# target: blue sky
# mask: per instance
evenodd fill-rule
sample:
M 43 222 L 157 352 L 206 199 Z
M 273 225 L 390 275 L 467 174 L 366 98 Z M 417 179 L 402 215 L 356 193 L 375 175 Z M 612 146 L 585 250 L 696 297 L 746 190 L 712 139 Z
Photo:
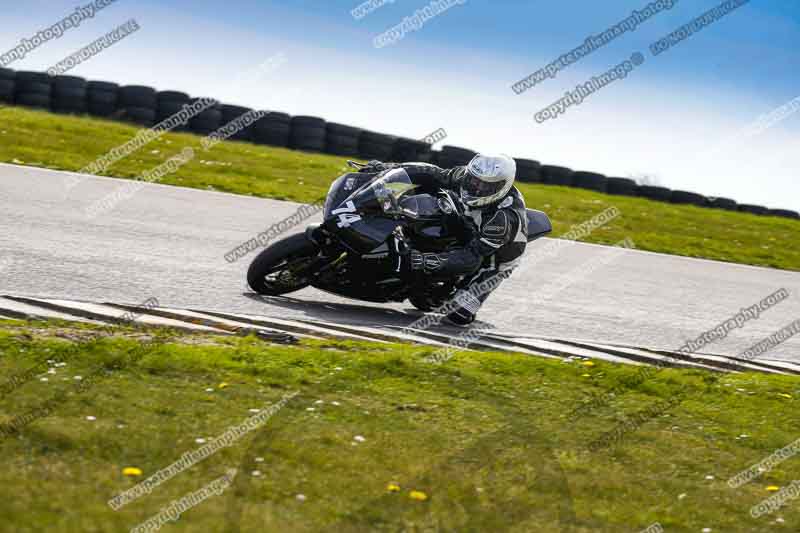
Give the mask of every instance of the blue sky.
M 616 176 L 649 175 L 667 186 L 776 207 L 800 209 L 800 136 L 800 111 L 753 137 L 743 138 L 738 134 L 761 116 L 800 96 L 800 4 L 783 0 L 754 0 L 660 56 L 646 54 L 648 45 L 719 3 L 713 0 L 680 0 L 671 8 L 522 95 L 513 94 L 510 85 L 646 5 L 650 0 L 468 1 L 451 8 L 392 46 L 376 50 L 371 40 L 430 2 L 422 0 L 394 0 L 358 21 L 349 14 L 360 1 L 178 0 L 120 0 L 80 27 L 41 47 L 13 68 L 44 69 L 132 17 L 143 29 L 74 70 L 76 75 L 185 91 L 253 107 L 314 115 L 371 129 L 419 138 L 443 126 L 450 136 L 444 143 L 509 154 Z M 645 64 L 554 120 L 538 124 L 532 115 L 562 97 L 564 92 L 619 63 L 638 50 L 645 54 Z M 70 0 L 28 0 L 25 11 L 6 15 L 0 49 L 8 50 L 20 39 L 56 22 L 78 4 Z M 277 54 L 285 54 L 286 64 L 253 80 L 258 65 Z

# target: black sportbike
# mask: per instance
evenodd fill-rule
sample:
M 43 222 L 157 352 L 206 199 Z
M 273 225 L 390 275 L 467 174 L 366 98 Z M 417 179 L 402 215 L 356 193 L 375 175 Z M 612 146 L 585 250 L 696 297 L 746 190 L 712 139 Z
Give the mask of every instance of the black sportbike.
M 372 302 L 401 302 L 407 299 L 420 310 L 429 311 L 449 300 L 469 281 L 465 276 L 441 279 L 429 276 L 411 276 L 401 271 L 403 253 L 411 248 L 424 252 L 442 252 L 464 244 L 468 236 L 455 193 L 446 190 L 435 194 L 417 194 L 417 189 L 403 169 L 394 169 L 378 177 L 377 173 L 355 172 L 342 175 L 331 185 L 324 206 L 322 224 L 309 226 L 305 231 L 280 240 L 263 250 L 250 265 L 247 275 L 249 286 L 258 294 L 274 296 L 285 294 L 310 286 L 345 297 Z M 546 213 L 527 209 L 527 238 L 529 243 L 553 230 Z M 351 166 L 359 168 L 357 163 L 350 162 Z

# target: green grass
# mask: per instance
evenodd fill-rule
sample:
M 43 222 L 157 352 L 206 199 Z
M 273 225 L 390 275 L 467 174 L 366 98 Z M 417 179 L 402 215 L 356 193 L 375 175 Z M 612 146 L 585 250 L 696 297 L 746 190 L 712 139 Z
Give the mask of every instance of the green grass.
M 136 363 L 126 364 L 126 355 L 157 334 L 154 330 L 124 328 L 94 344 L 83 342 L 100 332 L 66 323 L 0 321 L 0 371 L 3 381 L 42 360 L 51 359 L 69 343 L 81 342 L 81 350 L 45 382 L 35 379 L 0 398 L 0 425 L 72 386 L 74 376 L 106 368 L 105 376 L 82 394 L 69 393 L 48 417 L 33 422 L 13 436 L 0 438 L 0 509 L 5 531 L 105 532 L 127 530 L 157 513 L 160 508 L 222 476 L 229 467 L 240 469 L 233 486 L 188 511 L 164 530 L 186 532 L 231 531 L 282 531 L 637 532 L 658 520 L 670 532 L 793 530 L 800 517 L 796 502 L 761 520 L 750 518 L 748 509 L 770 495 L 767 485 L 785 486 L 800 475 L 796 457 L 738 490 L 727 487 L 727 479 L 798 438 L 800 383 L 796 378 L 750 374 L 725 375 L 686 370 L 665 370 L 633 389 L 626 389 L 609 405 L 568 422 L 568 414 L 589 394 L 602 394 L 622 385 L 637 367 L 598 362 L 592 366 L 513 354 L 460 352 L 443 366 L 424 363 L 433 347 L 347 342 L 304 342 L 296 346 L 269 345 L 253 337 L 223 337 L 166 332 Z M 292 391 L 300 391 L 265 426 L 114 512 L 104 502 L 200 446 L 194 439 L 214 437 Z M 679 392 L 686 397 L 677 407 L 644 423 L 611 448 L 590 452 L 589 443 L 647 407 L 663 403 Z M 144 476 L 130 479 L 121 474 L 123 467 L 140 467 Z M 411 490 L 423 491 L 429 499 L 419 502 L 408 497 Z M 387 491 L 388 483 L 398 483 L 400 492 Z
M 638 249 L 800 271 L 800 221 L 653 202 L 645 199 L 614 196 L 578 189 L 541 185 L 519 184 L 529 207 L 547 211 L 554 223 L 554 235 L 558 236 L 610 206 L 616 206 L 623 212 L 621 217 L 594 232 L 584 241 L 612 245 L 630 236 Z M 124 178 L 134 178 L 177 154 L 186 145 L 199 150 L 196 159 L 162 181 L 167 184 L 311 203 L 324 196 L 331 181 L 343 172 L 344 158 L 227 141 L 205 153 L 200 148 L 200 137 L 187 134 L 169 134 L 109 168 L 106 174 Z M 0 161 L 70 171 L 79 170 L 107 152 L 133 138 L 138 129 L 128 125 L 85 118 L 67 117 L 16 108 L 2 108 L 0 112 Z

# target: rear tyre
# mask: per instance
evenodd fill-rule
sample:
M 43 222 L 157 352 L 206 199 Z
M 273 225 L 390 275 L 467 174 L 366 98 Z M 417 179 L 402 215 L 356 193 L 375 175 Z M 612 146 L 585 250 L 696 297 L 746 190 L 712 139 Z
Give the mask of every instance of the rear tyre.
M 317 246 L 306 238 L 305 233 L 300 233 L 288 237 L 279 241 L 262 251 L 251 264 L 247 273 L 247 280 L 250 287 L 258 294 L 276 296 L 296 291 L 309 286 L 312 279 L 301 275 L 297 275 L 298 271 L 315 260 L 318 254 Z

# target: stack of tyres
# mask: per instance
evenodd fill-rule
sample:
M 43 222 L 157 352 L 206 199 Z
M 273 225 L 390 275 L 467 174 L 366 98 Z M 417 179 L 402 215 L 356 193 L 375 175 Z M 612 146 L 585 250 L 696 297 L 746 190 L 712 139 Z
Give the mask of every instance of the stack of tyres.
M 672 195 L 672 191 L 668 188 L 659 186 L 647 185 L 639 185 L 637 191 L 637 196 L 657 201 L 668 202 Z
M 151 127 L 155 124 L 157 117 L 158 101 L 156 92 L 154 88 L 143 86 L 132 85 L 130 86 L 124 86 L 119 89 L 118 107 L 124 120 L 144 126 Z
M 372 160 L 389 161 L 392 157 L 396 137 L 379 133 L 368 131 L 362 131 L 359 137 L 358 150 L 359 156 L 363 159 Z
M 115 115 L 118 110 L 118 101 L 119 85 L 111 82 L 97 81 L 89 81 L 87 85 L 87 104 L 89 114 L 96 117 L 109 118 Z
M 769 209 L 767 213 L 768 215 L 773 216 L 788 218 L 796 219 L 800 219 L 800 213 L 792 210 L 778 209 Z
M 291 118 L 288 114 L 280 112 L 270 112 L 260 119 L 253 125 L 252 138 L 255 143 L 281 147 L 287 147 L 289 143 Z
M 438 165 L 443 168 L 447 169 L 459 166 L 467 165 L 474 157 L 478 153 L 473 150 L 454 146 L 444 146 L 438 156 Z
M 0 68 L 0 103 L 6 104 L 10 104 L 14 103 L 16 80 L 16 73 L 12 69 Z
M 670 201 L 671 203 L 692 205 L 705 207 L 709 200 L 703 195 L 687 191 L 678 190 L 674 190 L 671 192 Z
M 419 140 L 404 138 L 397 138 L 393 147 L 393 152 L 391 160 L 397 162 L 429 162 L 431 149 L 429 144 Z
M 539 183 L 542 181 L 541 172 L 541 165 L 538 161 L 526 159 L 516 158 L 515 159 L 517 170 L 516 180 L 525 183 Z
M 758 205 L 750 204 L 739 204 L 737 209 L 741 212 L 749 213 L 753 214 L 762 215 L 766 214 L 768 210 L 766 207 Z
M 359 138 L 362 130 L 352 126 L 329 122 L 326 126 L 326 131 L 327 139 L 325 151 L 330 154 L 345 156 L 358 156 Z
M 566 167 L 551 165 L 542 165 L 540 171 L 543 183 L 554 185 L 569 186 L 573 185 L 573 175 L 574 173 L 572 169 Z
M 201 112 L 193 116 L 189 122 L 189 131 L 203 135 L 208 135 L 216 131 L 223 125 L 222 120 L 222 112 L 218 104 L 206 108 Z M 198 98 L 192 98 L 189 103 L 190 105 L 202 99 Z
M 633 179 L 618 177 L 609 177 L 607 180 L 607 192 L 610 194 L 626 196 L 636 196 L 638 187 L 637 183 Z
M 222 124 L 223 126 L 227 125 L 246 114 L 251 112 L 254 110 L 246 107 L 223 104 L 220 109 L 222 113 Z M 226 138 L 233 140 L 247 141 L 252 140 L 254 130 L 253 125 L 244 128 L 238 129 L 238 131 Z
M 289 146 L 294 149 L 307 151 L 324 152 L 326 145 L 326 139 L 327 133 L 325 120 L 317 117 L 307 116 L 296 116 L 291 118 L 290 127 L 290 141 Z
M 52 79 L 48 74 L 40 72 L 22 71 L 16 72 L 15 87 L 15 95 L 14 100 L 16 104 L 28 107 L 51 110 Z
M 738 211 L 738 203 L 734 200 L 722 197 L 714 197 L 708 199 L 707 207 L 709 207 L 732 211 Z
M 88 110 L 88 82 L 83 78 L 72 76 L 61 75 L 53 77 L 52 92 L 52 110 L 59 113 L 74 114 L 86 114 Z
M 602 192 L 607 192 L 607 177 L 598 173 L 583 171 L 578 171 L 573 173 L 572 178 L 573 186 L 580 188 Z
M 191 99 L 189 95 L 183 92 L 175 91 L 161 91 L 157 93 L 157 111 L 156 122 L 160 123 L 181 112 L 184 108 L 184 106 L 189 104 Z M 172 131 L 189 131 L 188 121 L 187 123 L 176 126 Z

